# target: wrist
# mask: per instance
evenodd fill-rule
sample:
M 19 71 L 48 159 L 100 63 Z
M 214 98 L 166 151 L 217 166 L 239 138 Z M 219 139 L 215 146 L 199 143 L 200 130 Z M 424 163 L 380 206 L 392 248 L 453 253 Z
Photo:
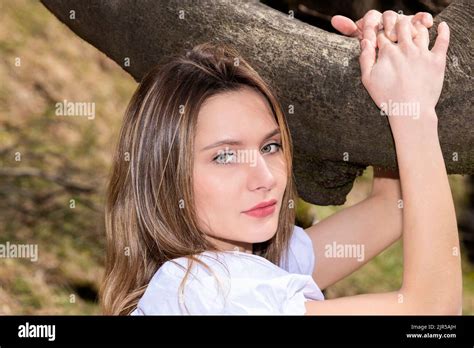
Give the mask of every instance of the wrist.
M 420 120 L 416 122 L 411 122 L 417 124 L 412 124 L 407 127 L 398 125 L 391 127 L 397 154 L 401 151 L 407 150 L 415 152 L 422 149 L 422 151 L 430 151 L 436 147 L 440 147 L 438 134 L 437 121 L 430 119 L 425 120 Z
M 434 131 L 437 132 L 438 126 L 438 119 L 434 108 L 427 108 L 425 109 L 420 109 L 419 113 L 412 117 L 397 116 L 397 115 L 388 116 L 389 123 L 393 133 L 403 132 L 404 133 L 412 133 L 427 132 L 429 133 Z

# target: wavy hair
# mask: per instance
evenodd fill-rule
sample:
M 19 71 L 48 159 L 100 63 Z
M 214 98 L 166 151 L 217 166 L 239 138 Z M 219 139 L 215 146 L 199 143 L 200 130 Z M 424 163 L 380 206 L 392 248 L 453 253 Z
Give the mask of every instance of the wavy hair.
M 296 194 L 292 168 L 292 143 L 286 119 L 274 93 L 253 68 L 230 45 L 206 43 L 196 46 L 182 55 L 173 56 L 167 63 L 159 65 L 148 72 L 138 86 L 126 110 L 114 156 L 106 197 L 105 216 L 107 247 L 105 275 L 100 291 L 100 301 L 104 314 L 127 315 L 133 311 L 152 277 L 162 264 L 176 258 L 185 257 L 190 261 L 179 290 L 181 292 L 193 262 L 204 263 L 194 256 L 204 251 L 217 250 L 198 226 L 193 191 L 193 156 L 194 140 L 198 114 L 201 106 L 206 99 L 219 93 L 238 90 L 243 87 L 249 87 L 260 93 L 268 101 L 281 132 L 283 153 L 286 161 L 287 185 L 283 197 L 277 230 L 271 239 L 253 245 L 253 253 L 278 265 L 287 248 L 295 220 L 295 205 Z M 186 202 L 184 207 L 179 202 Z

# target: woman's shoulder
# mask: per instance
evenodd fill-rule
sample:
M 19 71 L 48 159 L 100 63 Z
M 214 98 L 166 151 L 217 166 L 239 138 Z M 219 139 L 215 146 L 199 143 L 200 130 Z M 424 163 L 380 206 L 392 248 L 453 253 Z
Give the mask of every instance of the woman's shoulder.
M 188 257 L 182 257 L 165 262 L 160 268 L 151 281 L 158 281 L 163 278 L 170 279 L 181 280 L 185 275 L 188 268 L 189 270 L 187 279 L 191 282 L 195 281 L 198 282 L 203 279 L 216 277 L 237 279 L 240 278 L 251 279 L 249 278 L 268 279 L 284 276 L 293 273 L 284 268 L 276 265 L 265 258 L 258 255 L 237 251 L 223 251 L 219 252 L 211 251 L 206 251 L 194 256 L 199 262 L 194 261 L 191 269 Z M 293 242 L 292 254 L 297 253 L 294 247 L 297 247 L 298 242 Z M 302 272 L 293 272 L 297 274 L 305 274 Z M 291 267 L 296 270 L 297 266 Z
M 315 267 L 316 257 L 311 239 L 304 229 L 296 225 L 294 226 L 287 251 L 287 254 L 283 253 L 280 263 L 280 267 L 291 273 L 306 274 L 312 276 Z
M 257 275 L 275 276 L 280 274 L 284 271 L 291 273 L 304 274 L 311 275 L 314 267 L 315 257 L 312 241 L 304 229 L 296 225 L 294 225 L 287 252 L 282 254 L 282 258 L 278 266 L 266 259 L 258 255 L 235 251 L 216 252 L 212 251 L 206 251 L 193 256 L 204 263 L 194 262 L 190 274 L 191 278 L 197 278 L 211 276 L 217 271 L 220 274 L 227 273 L 230 268 L 234 276 L 241 274 L 248 276 Z M 169 278 L 182 279 L 189 267 L 189 258 L 185 257 L 181 257 L 165 262 L 154 275 L 153 279 Z
M 325 298 L 310 276 L 301 274 L 292 274 L 274 264 L 262 257 L 237 251 L 228 252 L 206 252 L 196 255 L 199 260 L 205 263 L 208 267 L 195 262 L 190 270 L 183 288 L 179 289 L 189 265 L 189 260 L 183 257 L 165 262 L 155 274 L 149 284 L 136 309 L 132 314 L 280 314 L 305 314 L 304 302 L 308 299 L 321 300 Z

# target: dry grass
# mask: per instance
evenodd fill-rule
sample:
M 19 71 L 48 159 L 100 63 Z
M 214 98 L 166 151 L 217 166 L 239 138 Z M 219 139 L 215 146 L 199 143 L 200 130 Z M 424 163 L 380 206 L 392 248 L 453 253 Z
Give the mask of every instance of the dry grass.
M 66 192 L 54 183 L 32 178 L 20 178 L 0 181 L 0 242 L 39 244 L 39 260 L 0 259 L 0 314 L 100 314 L 95 298 L 103 270 L 104 255 L 103 218 L 101 213 L 104 185 L 123 112 L 136 84 L 120 67 L 72 33 L 37 2 L 26 0 L 12 2 L 2 2 L 0 12 L 0 150 L 7 148 L 6 152 L 0 154 L 0 167 L 17 167 L 28 166 L 58 173 L 78 182 L 95 185 L 97 192 L 88 196 Z M 401 248 L 398 243 L 377 257 L 359 271 L 327 290 L 327 298 L 395 289 L 400 283 L 402 269 Z M 97 105 L 95 120 L 54 116 L 54 104 L 63 100 L 93 102 Z M 322 219 L 365 198 L 370 190 L 372 171 L 370 167 L 357 182 L 345 205 L 340 207 L 309 207 Z M 474 314 L 474 273 L 472 267 L 464 262 L 465 313 Z M 463 191 L 462 176 L 451 176 L 451 181 L 457 205 L 462 205 Z M 58 191 L 52 198 L 31 197 L 31 193 L 42 195 Z M 21 162 L 14 161 L 16 151 L 21 153 Z M 77 203 L 75 208 L 70 207 L 71 198 Z M 22 61 L 20 66 L 14 65 L 18 58 Z

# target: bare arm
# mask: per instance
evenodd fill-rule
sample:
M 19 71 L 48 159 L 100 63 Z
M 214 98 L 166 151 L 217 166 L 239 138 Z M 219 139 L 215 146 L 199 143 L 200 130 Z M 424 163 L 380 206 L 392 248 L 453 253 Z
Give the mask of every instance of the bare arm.
M 401 184 L 404 195 L 404 221 L 409 219 L 408 223 L 404 223 L 403 239 L 404 243 L 404 274 L 402 288 L 398 291 L 379 294 L 368 294 L 323 301 L 306 302 L 307 314 L 461 314 L 461 277 L 458 251 L 459 245 L 452 198 L 437 135 L 434 130 L 432 136 L 423 141 L 413 139 L 413 152 L 407 147 L 405 151 L 397 153 L 400 168 Z
M 402 211 L 399 206 L 401 195 L 400 183 L 398 171 L 394 173 L 374 167 L 374 175 L 372 191 L 368 198 L 323 220 L 317 224 L 305 230 L 312 240 L 317 260 L 313 276 L 320 288 L 324 289 L 349 275 L 361 267 L 401 237 L 402 225 Z M 383 23 L 384 31 L 392 41 L 397 41 L 395 26 L 397 18 L 405 17 L 397 15 L 394 11 L 387 11 L 382 14 L 375 10 L 370 10 L 359 20 L 355 23 L 348 18 L 341 16 L 332 17 L 332 23 L 335 28 L 345 35 L 356 37 L 360 40 L 367 39 L 376 45 L 376 35 L 380 23 Z M 326 255 L 326 250 L 333 244 L 358 248 L 363 248 L 363 257 L 348 257 L 336 258 Z M 433 20 L 429 13 L 420 12 L 413 16 L 407 16 L 410 20 L 412 35 L 416 36 L 415 22 L 419 22 L 428 28 L 432 26 Z
M 323 289 L 335 283 L 357 270 L 401 237 L 402 231 L 402 211 L 399 207 L 399 200 L 401 199 L 400 184 L 398 175 L 374 167 L 374 177 L 371 195 L 362 201 L 327 218 L 305 230 L 312 240 L 317 258 L 313 277 L 320 288 Z M 325 252 L 332 247 L 334 242 L 338 245 L 346 245 L 363 251 L 362 258 L 355 255 L 347 255 L 343 257 L 333 257 Z
M 377 36 L 379 51 L 377 59 L 374 46 L 364 44 L 360 60 L 363 83 L 374 101 L 380 106 L 390 100 L 401 102 L 411 101 L 420 104 L 420 118 L 401 117 L 388 110 L 390 124 L 395 141 L 404 204 L 403 213 L 404 272 L 402 288 L 398 291 L 378 294 L 369 294 L 323 301 L 310 301 L 306 303 L 307 314 L 461 314 L 462 283 L 458 234 L 453 202 L 437 132 L 437 118 L 434 109 L 440 94 L 443 80 L 447 47 L 449 42 L 449 30 L 446 24 L 438 26 L 438 36 L 432 51 L 428 51 L 428 34 L 426 28 L 419 26 L 416 38 L 412 40 L 407 20 L 403 19 L 397 22 L 398 44 L 391 44 L 382 33 Z

